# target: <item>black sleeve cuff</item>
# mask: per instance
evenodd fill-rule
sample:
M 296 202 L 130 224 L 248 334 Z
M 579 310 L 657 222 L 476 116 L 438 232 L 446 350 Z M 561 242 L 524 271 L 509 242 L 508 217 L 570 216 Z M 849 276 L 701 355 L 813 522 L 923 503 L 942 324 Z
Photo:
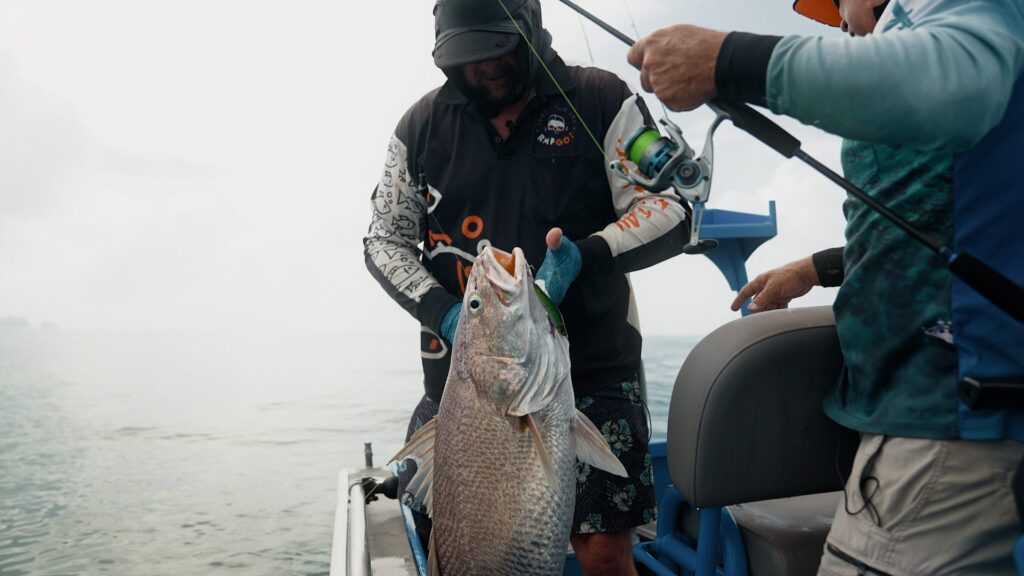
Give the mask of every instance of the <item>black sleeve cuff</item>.
M 609 274 L 613 271 L 614 261 L 610 248 L 605 240 L 596 234 L 575 242 L 580 251 L 582 263 L 579 279 L 602 277 Z
M 838 247 L 825 250 L 812 254 L 812 261 L 818 277 L 821 286 L 826 287 L 835 287 L 841 285 L 845 276 L 844 272 L 843 247 Z
M 766 81 L 768 66 L 773 50 L 782 37 L 762 35 L 740 32 L 731 32 L 725 39 L 722 45 L 716 63 L 715 76 L 716 92 L 723 98 L 765 106 L 766 102 Z
M 440 326 L 445 316 L 451 307 L 461 300 L 444 289 L 439 286 L 435 286 L 426 293 L 421 300 L 417 312 L 418 320 L 436 333 L 440 335 Z

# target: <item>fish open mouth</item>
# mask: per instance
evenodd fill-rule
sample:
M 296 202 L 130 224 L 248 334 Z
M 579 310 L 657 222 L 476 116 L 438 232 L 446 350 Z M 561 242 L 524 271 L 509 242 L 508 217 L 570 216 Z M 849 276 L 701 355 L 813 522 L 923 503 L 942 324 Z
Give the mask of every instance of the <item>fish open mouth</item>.
M 531 289 L 535 292 L 551 321 L 553 329 L 563 336 L 566 336 L 566 330 L 562 316 L 558 308 L 538 285 L 534 283 L 524 254 L 518 246 L 510 253 L 488 246 L 482 253 L 477 265 L 483 270 L 486 281 L 492 286 L 499 301 L 506 307 L 510 306 L 520 295 Z
M 493 249 L 492 251 L 495 261 L 512 276 L 515 276 L 515 271 L 516 255 L 504 252 L 504 251 Z
M 527 265 L 525 257 L 521 249 L 517 247 L 510 253 L 491 247 L 487 247 L 482 254 L 485 273 L 487 279 L 490 283 L 501 295 L 511 298 L 521 291 L 524 279 L 527 275 Z

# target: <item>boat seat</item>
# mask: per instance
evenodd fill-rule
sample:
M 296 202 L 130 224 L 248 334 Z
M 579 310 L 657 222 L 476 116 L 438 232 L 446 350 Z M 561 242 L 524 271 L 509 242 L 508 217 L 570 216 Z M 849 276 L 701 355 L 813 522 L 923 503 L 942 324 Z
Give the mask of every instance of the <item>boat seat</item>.
M 819 494 L 740 504 L 728 507 L 739 527 L 747 557 L 751 576 L 785 575 L 790 576 L 815 576 L 827 535 L 830 529 L 834 513 L 842 495 L 840 491 Z M 684 531 L 693 541 L 698 538 L 699 512 L 690 506 L 681 511 Z
M 839 471 L 847 477 L 860 438 L 824 415 L 821 401 L 842 374 L 842 358 L 830 307 L 817 307 L 760 313 L 726 324 L 702 340 L 690 353 L 677 378 L 670 407 L 668 427 L 668 467 L 672 482 L 686 500 L 679 522 L 684 532 L 697 540 L 700 508 L 728 507 L 739 527 L 751 576 L 815 575 L 842 489 Z

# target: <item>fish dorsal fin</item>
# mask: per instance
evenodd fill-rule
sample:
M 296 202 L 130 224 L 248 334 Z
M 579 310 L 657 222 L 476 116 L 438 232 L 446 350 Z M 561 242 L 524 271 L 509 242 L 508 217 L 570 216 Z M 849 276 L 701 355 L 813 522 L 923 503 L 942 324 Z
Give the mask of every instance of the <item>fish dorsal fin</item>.
M 429 538 L 428 551 L 428 567 L 427 576 L 441 576 L 441 572 L 435 544 L 436 539 L 432 534 Z
M 399 451 L 390 461 L 394 462 L 409 458 L 417 462 L 417 471 L 410 481 L 405 490 L 427 507 L 427 514 L 432 517 L 432 475 L 434 464 L 434 452 L 436 429 L 436 419 L 432 419 L 423 426 L 413 435 L 408 444 Z
M 572 425 L 572 431 L 575 442 L 577 458 L 582 462 L 615 475 L 623 477 L 629 477 L 623 465 L 611 450 L 605 438 L 588 417 L 578 410 L 575 410 L 575 415 Z
M 550 454 L 545 445 L 538 426 L 532 415 L 527 414 L 521 418 L 531 435 L 539 455 L 544 476 L 546 481 L 552 489 L 557 490 L 559 485 L 559 481 L 555 470 L 552 461 Z

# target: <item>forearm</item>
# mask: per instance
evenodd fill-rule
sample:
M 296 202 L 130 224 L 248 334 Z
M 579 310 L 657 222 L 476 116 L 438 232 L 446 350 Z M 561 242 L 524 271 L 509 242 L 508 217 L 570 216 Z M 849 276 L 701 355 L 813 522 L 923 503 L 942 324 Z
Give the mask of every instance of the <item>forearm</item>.
M 590 237 L 578 241 L 583 261 L 582 276 L 599 276 L 611 273 L 625 273 L 642 269 L 679 254 L 689 239 L 689 212 L 685 204 L 671 189 L 655 192 L 639 188 L 609 169 L 607 175 L 612 201 L 618 219 Z M 621 145 L 637 127 L 653 124 L 646 110 L 634 96 L 625 101 L 609 128 L 604 141 L 606 156 L 625 158 Z
M 364 253 L 366 265 L 371 274 L 384 289 L 386 293 L 421 323 L 437 331 L 445 313 L 458 299 L 447 292 L 433 277 L 419 260 L 419 249 L 400 240 L 396 241 L 391 237 L 375 233 L 375 226 L 372 224 L 370 233 L 364 238 Z
M 775 113 L 785 114 L 843 137 L 889 144 L 904 144 L 918 147 L 961 149 L 972 145 L 1000 120 L 1024 61 L 1024 33 L 1019 6 L 1007 0 L 983 2 L 965 0 L 960 3 L 947 2 L 920 17 L 911 29 L 897 29 L 860 38 L 786 37 L 771 46 L 770 61 L 764 63 L 766 37 L 731 34 L 719 55 L 716 71 L 716 87 L 722 96 L 768 105 Z M 764 71 L 764 95 L 759 94 L 755 83 L 739 81 L 759 65 Z
M 363 240 L 365 263 L 372 276 L 379 282 L 389 296 L 423 324 L 437 331 L 446 311 L 458 300 L 444 289 L 421 262 L 420 244 L 425 226 L 427 209 L 425 196 L 413 188 L 406 179 L 393 177 L 386 167 L 384 174 L 372 197 L 373 213 L 369 230 Z M 389 146 L 389 157 L 403 164 L 407 161 L 405 145 L 394 136 Z
M 611 273 L 626 273 L 646 268 L 679 254 L 689 240 L 689 217 L 687 212 L 672 194 L 646 194 L 635 203 L 635 207 L 622 216 L 618 221 L 579 243 L 583 259 L 583 270 L 588 275 L 601 275 Z

